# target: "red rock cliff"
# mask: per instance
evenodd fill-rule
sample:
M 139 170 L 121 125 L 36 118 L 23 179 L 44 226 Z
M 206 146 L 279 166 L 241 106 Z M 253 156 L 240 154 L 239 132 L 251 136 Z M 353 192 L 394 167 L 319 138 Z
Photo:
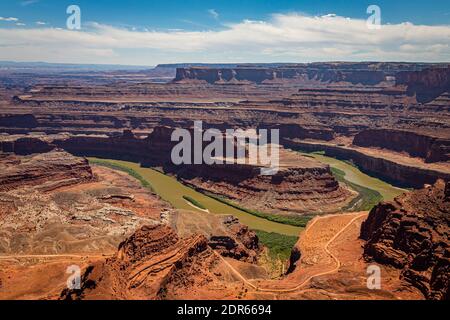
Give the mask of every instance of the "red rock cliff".
M 356 135 L 353 141 L 354 145 L 365 147 L 376 147 L 383 148 L 400 152 L 405 152 L 414 157 L 421 157 L 428 163 L 433 162 L 446 161 L 450 161 L 450 140 L 448 139 L 438 138 L 413 132 L 391 129 L 369 129 L 361 132 Z
M 70 185 L 92 180 L 94 177 L 91 169 L 86 159 L 75 157 L 68 153 L 61 151 L 54 151 L 46 153 L 29 155 L 30 156 L 21 156 L 0 154 L 0 191 L 7 191 L 26 186 L 36 186 L 44 191 L 53 189 L 58 187 Z
M 365 257 L 369 260 L 374 260 L 380 263 L 391 265 L 402 270 L 402 277 L 421 290 L 428 299 L 440 299 L 445 300 L 449 299 L 450 275 L 450 249 L 449 245 L 450 227 L 450 202 L 449 183 L 440 180 L 434 186 L 402 195 L 391 202 L 379 204 L 371 211 L 367 220 L 361 226 L 361 238 L 368 241 L 364 248 Z
M 397 84 L 406 85 L 408 88 L 408 93 L 411 95 L 416 95 L 417 101 L 426 103 L 433 100 L 440 95 L 446 92 L 450 92 L 450 65 L 445 68 L 428 68 L 421 71 L 399 72 L 396 76 L 396 80 Z

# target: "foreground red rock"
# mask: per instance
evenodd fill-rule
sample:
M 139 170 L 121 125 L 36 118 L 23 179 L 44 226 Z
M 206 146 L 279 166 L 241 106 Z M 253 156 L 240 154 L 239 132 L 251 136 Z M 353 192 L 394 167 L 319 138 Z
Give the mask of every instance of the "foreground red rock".
M 217 259 L 207 244 L 207 239 L 201 235 L 195 235 L 185 239 L 180 239 L 169 227 L 162 225 L 155 226 L 144 226 L 130 237 L 120 244 L 117 254 L 113 257 L 88 267 L 82 277 L 81 290 L 66 290 L 61 294 L 61 299 L 160 299 L 165 297 L 168 286 L 173 286 L 175 290 L 194 285 L 199 282 L 212 280 L 208 277 L 208 268 Z
M 364 251 L 367 259 L 372 259 L 380 263 L 391 265 L 402 270 L 402 277 L 421 290 L 428 299 L 449 300 L 450 272 L 449 238 L 450 234 L 450 186 L 449 182 L 438 181 L 434 186 L 430 186 L 424 189 L 405 194 L 388 203 L 381 203 L 372 210 L 367 220 L 361 226 L 361 238 L 367 240 Z
M 225 228 L 226 234 L 220 234 L 220 233 L 212 235 L 209 239 L 208 245 L 213 249 L 223 256 L 251 263 L 257 263 L 259 254 L 261 253 L 262 247 L 259 243 L 259 239 L 254 231 L 249 229 L 248 226 L 242 225 L 239 220 L 231 216 L 220 218 Z

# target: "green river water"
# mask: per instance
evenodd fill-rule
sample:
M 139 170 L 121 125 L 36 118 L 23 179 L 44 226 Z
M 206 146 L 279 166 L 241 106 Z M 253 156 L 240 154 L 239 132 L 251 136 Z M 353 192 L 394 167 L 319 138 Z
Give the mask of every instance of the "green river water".
M 99 161 L 125 168 L 131 169 L 137 173 L 150 184 L 152 188 L 160 197 L 168 202 L 175 208 L 189 210 L 201 210 L 194 207 L 182 197 L 189 197 L 194 199 L 200 203 L 212 213 L 219 214 L 234 215 L 244 224 L 255 230 L 261 230 L 267 232 L 272 232 L 292 236 L 297 236 L 303 229 L 303 228 L 275 222 L 256 216 L 228 205 L 184 185 L 175 178 L 164 174 L 154 169 L 141 167 L 139 164 L 125 161 L 90 158 L 93 162 Z M 355 167 L 348 163 L 318 154 L 309 154 L 318 160 L 342 171 L 345 172 L 345 179 L 356 184 L 378 191 L 382 195 L 385 200 L 389 200 L 405 191 L 380 180 L 369 176 L 363 173 Z
M 359 185 L 376 191 L 380 193 L 383 198 L 383 200 L 388 201 L 393 199 L 399 195 L 407 191 L 407 190 L 395 187 L 390 184 L 379 179 L 368 175 L 362 172 L 356 167 L 347 162 L 343 161 L 317 153 L 312 153 L 307 155 L 309 155 L 321 162 L 329 165 L 334 168 L 338 169 L 345 172 L 345 179 L 348 181 Z

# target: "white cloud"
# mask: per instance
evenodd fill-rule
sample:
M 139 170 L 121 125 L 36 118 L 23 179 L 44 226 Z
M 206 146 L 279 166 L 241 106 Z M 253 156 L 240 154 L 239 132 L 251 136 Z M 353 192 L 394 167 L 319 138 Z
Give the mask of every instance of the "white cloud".
M 37 21 L 36 24 L 39 25 L 45 25 L 48 23 L 41 21 Z
M 0 17 L 0 21 L 10 21 L 14 22 L 19 21 L 19 19 L 14 17 Z
M 27 0 L 23 1 L 19 4 L 21 4 L 21 6 L 28 6 L 39 2 L 39 0 Z
M 18 26 L 24 26 L 27 24 L 19 22 L 15 24 Z
M 219 17 L 219 13 L 214 9 L 209 9 L 208 12 L 213 18 L 217 20 Z
M 396 61 L 450 61 L 450 25 L 436 26 L 416 25 L 409 23 L 383 25 L 381 30 L 369 30 L 364 19 L 350 19 L 334 15 L 318 16 L 309 16 L 297 14 L 276 14 L 268 21 L 245 21 L 225 25 L 222 30 L 188 31 L 179 30 L 149 31 L 125 29 L 99 24 L 84 25 L 82 31 L 72 31 L 47 27 L 30 29 L 0 29 L 0 38 L 2 42 L 0 60 L 36 60 L 40 60 L 61 62 L 110 63 L 135 64 L 153 64 L 165 62 L 221 62 L 260 62 L 283 61 L 295 62 L 344 60 L 351 61 L 365 60 Z

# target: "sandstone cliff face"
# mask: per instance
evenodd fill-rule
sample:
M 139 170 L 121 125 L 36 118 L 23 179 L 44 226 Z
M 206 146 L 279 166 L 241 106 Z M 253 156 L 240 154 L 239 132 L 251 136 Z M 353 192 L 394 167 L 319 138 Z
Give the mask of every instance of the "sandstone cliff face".
M 346 82 L 354 84 L 376 85 L 386 80 L 386 76 L 393 76 L 396 72 L 404 70 L 414 70 L 423 68 L 426 65 L 414 64 L 384 63 L 312 63 L 310 64 L 302 64 L 271 66 L 260 66 L 242 65 L 234 67 L 224 68 L 192 67 L 187 67 L 177 68 L 176 76 L 173 82 L 202 81 L 212 84 L 233 83 L 258 83 L 256 84 L 285 81 L 303 83 L 324 82 L 332 83 L 337 82 Z
M 440 178 L 450 180 L 450 174 L 445 172 L 401 164 L 396 162 L 379 157 L 372 156 L 353 149 L 338 146 L 316 143 L 307 143 L 294 141 L 286 139 L 282 143 L 287 147 L 295 149 L 296 148 L 309 152 L 320 151 L 324 151 L 327 155 L 340 159 L 351 160 L 363 171 L 369 174 L 372 174 L 385 180 L 401 186 L 417 188 L 422 188 L 424 184 L 434 184 Z
M 288 67 L 270 68 L 253 68 L 247 67 L 216 69 L 194 67 L 196 68 L 178 68 L 174 82 L 183 82 L 194 81 L 205 82 L 211 84 L 222 84 L 226 83 L 245 84 L 256 83 L 256 84 L 280 82 L 287 81 L 301 83 L 326 82 L 346 82 L 368 84 L 377 84 L 385 80 L 385 74 L 381 71 L 356 70 L 350 71 L 335 69 L 328 70 L 317 68 Z
M 214 235 L 209 238 L 208 245 L 225 257 L 230 257 L 234 259 L 256 264 L 261 249 L 258 238 L 255 232 L 251 230 L 246 226 L 241 224 L 238 220 L 232 216 L 228 216 L 223 219 L 223 223 L 230 235 Z
M 22 137 L 22 138 L 15 139 L 3 141 L 0 141 L 0 151 L 7 153 L 14 153 L 18 155 L 30 155 L 36 153 L 45 153 L 52 150 L 56 147 L 47 142 L 37 138 Z
M 131 131 L 126 130 L 121 134 L 109 137 L 105 136 L 74 136 L 58 138 L 53 139 L 52 144 L 69 152 L 76 155 L 114 159 L 137 162 L 147 166 L 162 166 L 170 161 L 170 156 L 171 150 L 174 144 L 171 141 L 171 135 L 173 128 L 161 126 L 155 128 L 151 134 L 149 134 L 147 138 L 143 139 L 135 137 Z
M 281 170 L 273 176 L 261 176 L 259 168 L 247 165 L 194 165 L 177 168 L 176 174 L 183 182 L 201 191 L 208 192 L 226 197 L 246 208 L 275 214 L 286 213 L 307 214 L 317 212 L 319 207 L 322 212 L 339 210 L 352 197 L 349 192 L 341 188 L 328 167 L 319 165 L 314 168 L 289 168 Z
M 401 72 L 397 74 L 397 84 L 406 85 L 407 87 L 407 92 L 411 95 L 416 95 L 417 100 L 420 102 L 426 103 L 431 101 L 445 92 L 450 93 L 450 67 L 445 68 L 428 68 L 420 71 L 410 72 Z
M 70 185 L 93 180 L 94 178 L 92 171 L 86 159 L 75 157 L 63 151 L 53 151 L 48 153 L 36 154 L 25 157 L 19 157 L 12 155 L 0 154 L 0 187 L 0 191 L 7 191 L 27 186 L 35 186 L 44 191 L 60 187 L 66 185 Z
M 424 159 L 428 163 L 433 162 L 450 161 L 450 139 L 441 139 L 413 132 L 391 129 L 372 129 L 370 130 L 364 130 L 356 135 L 353 141 L 354 145 L 365 147 L 376 147 L 383 148 L 400 152 L 406 152 L 413 157 L 419 157 Z
M 175 230 L 179 237 L 186 238 L 197 234 L 204 235 L 208 240 L 208 245 L 223 256 L 228 257 L 245 262 L 255 264 L 257 261 L 262 247 L 255 232 L 251 230 L 246 226 L 240 223 L 238 219 L 232 216 L 227 216 L 208 214 L 198 211 L 190 211 L 178 210 L 171 213 L 168 219 L 168 225 Z
M 449 216 L 450 206 L 449 182 L 440 180 L 433 186 L 403 195 L 388 203 L 381 203 L 371 211 L 367 220 L 361 226 L 361 238 L 367 241 L 364 248 L 366 259 L 372 259 L 380 263 L 387 264 L 403 269 L 402 277 L 421 290 L 428 299 L 440 299 L 445 300 L 449 299 L 450 277 L 450 249 L 449 244 L 450 228 L 450 220 Z
M 144 226 L 133 235 L 120 244 L 117 254 L 103 262 L 96 263 L 87 268 L 82 277 L 81 290 L 64 290 L 61 295 L 62 299 L 70 300 L 75 299 L 160 299 L 165 298 L 167 294 L 175 294 L 175 290 L 181 290 L 198 285 L 201 281 L 211 281 L 211 276 L 208 271 L 210 266 L 216 258 L 208 247 L 206 237 L 195 235 L 185 239 L 180 239 L 169 227 L 162 225 L 155 226 Z M 174 291 L 168 292 L 168 286 Z
M 131 138 L 124 136 L 120 137 L 92 136 L 75 136 L 66 138 L 53 140 L 53 144 L 71 153 L 79 156 L 107 158 L 140 162 L 144 156 L 148 146 L 143 139 Z
M 281 124 L 274 127 L 274 128 L 279 130 L 280 137 L 287 138 L 310 139 L 314 139 L 328 141 L 332 140 L 334 138 L 335 134 L 332 129 L 320 128 L 321 129 L 306 128 L 302 126 L 295 124 Z
M 0 127 L 4 127 L 25 128 L 30 129 L 34 128 L 38 126 L 38 123 L 36 119 L 33 114 L 15 115 L 9 115 L 7 114 L 0 118 Z

